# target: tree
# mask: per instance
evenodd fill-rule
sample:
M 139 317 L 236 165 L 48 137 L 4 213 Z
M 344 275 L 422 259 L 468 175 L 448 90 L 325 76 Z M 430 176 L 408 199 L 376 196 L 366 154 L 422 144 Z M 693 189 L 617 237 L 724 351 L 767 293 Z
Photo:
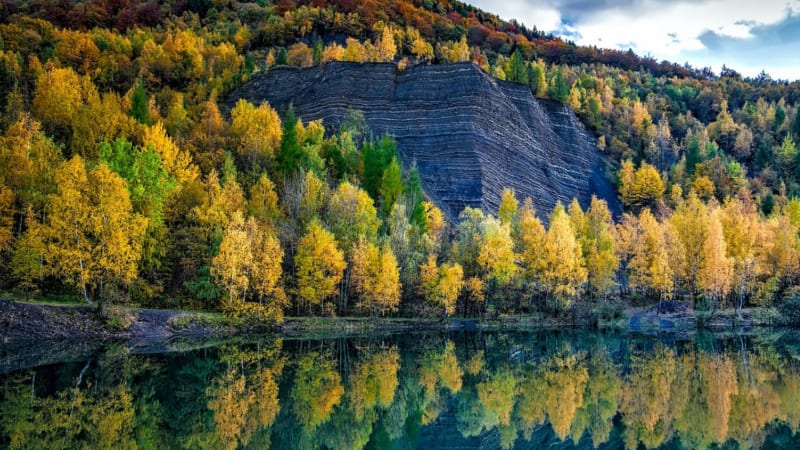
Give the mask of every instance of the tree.
M 145 148 L 151 148 L 159 155 L 168 174 L 176 179 L 181 185 L 190 182 L 199 178 L 199 170 L 193 164 L 190 154 L 178 148 L 174 141 L 168 136 L 162 122 L 157 122 L 154 126 L 145 128 L 143 142 Z
M 248 202 L 247 209 L 249 214 L 264 223 L 270 225 L 274 226 L 281 213 L 278 203 L 278 196 L 275 190 L 275 185 L 265 173 L 260 176 L 258 181 L 254 184 L 250 190 L 250 198 Z
M 623 204 L 630 206 L 640 207 L 648 205 L 662 197 L 665 189 L 663 181 L 657 170 L 651 165 L 645 162 L 634 172 L 632 162 L 629 160 L 624 162 L 619 174 L 620 182 L 620 192 Z
M 223 305 L 223 309 L 227 311 L 234 311 L 237 304 L 244 301 L 249 285 L 249 271 L 253 264 L 253 255 L 250 245 L 250 241 L 241 212 L 237 211 L 225 228 L 219 251 L 212 261 L 211 270 L 211 275 L 227 293 L 227 300 Z
M 377 314 L 382 315 L 396 311 L 399 305 L 401 290 L 397 261 L 390 247 L 386 245 L 381 249 L 370 243 L 363 236 L 352 249 L 351 280 L 356 294 L 360 296 L 360 302 L 355 306 L 360 310 L 369 312 L 373 316 Z
M 699 283 L 709 299 L 716 305 L 730 290 L 733 271 L 733 265 L 731 260 L 727 255 L 727 249 L 720 217 L 720 211 L 718 208 L 711 211 L 707 217 L 708 223 L 706 240 L 703 247 L 704 264 L 699 273 Z
M 297 133 L 297 124 L 298 120 L 295 115 L 293 106 L 290 104 L 286 111 L 283 121 L 283 127 L 280 142 L 280 150 L 277 156 L 277 166 L 278 170 L 284 177 L 288 177 L 300 168 L 301 157 L 302 153 L 299 140 Z
M 430 239 L 435 243 L 436 243 L 436 249 L 443 239 L 445 231 L 447 226 L 447 222 L 442 211 L 431 202 L 426 201 L 421 203 L 425 227 L 425 231 Z
M 341 279 L 346 266 L 343 253 L 339 248 L 333 234 L 323 228 L 317 220 L 312 220 L 305 235 L 300 239 L 295 257 L 295 268 L 297 280 L 297 294 L 299 298 L 310 306 L 319 305 L 323 314 L 325 314 L 325 300 L 338 292 L 337 286 Z M 333 312 L 332 308 L 328 311 Z
M 32 103 L 34 115 L 52 132 L 58 130 L 61 134 L 71 127 L 72 121 L 78 110 L 83 104 L 81 89 L 81 81 L 78 75 L 70 68 L 49 68 L 37 78 L 35 94 Z
M 540 63 L 532 63 L 530 66 L 529 81 L 532 91 L 535 96 L 545 98 L 548 94 L 548 90 L 545 75 L 545 70 Z
M 361 150 L 361 162 L 363 170 L 361 178 L 363 187 L 373 198 L 377 198 L 380 193 L 381 182 L 385 172 L 392 162 L 397 160 L 397 149 L 396 144 L 390 136 L 385 136 L 377 141 L 369 141 L 364 143 Z
M 481 242 L 477 262 L 486 274 L 487 278 L 492 279 L 503 285 L 509 282 L 516 273 L 517 269 L 516 262 L 516 256 L 514 252 L 514 245 L 510 231 L 510 224 L 503 224 L 499 222 L 493 217 L 489 215 L 481 224 Z
M 28 114 L 22 113 L 18 120 L 10 125 L 0 141 L 0 177 L 13 196 L 8 206 L 16 206 L 21 213 L 29 204 L 37 212 L 43 211 L 48 194 L 54 192 L 55 188 L 53 184 L 53 169 L 57 164 L 61 156 L 61 152 L 58 146 L 45 136 L 41 129 L 41 125 Z M 13 211 L 5 210 L 2 215 L 9 220 L 13 219 Z
M 498 209 L 498 218 L 503 225 L 510 225 L 517 221 L 519 212 L 518 208 L 519 204 L 514 192 L 513 189 L 505 188 L 502 193 L 500 205 Z
M 550 217 L 550 224 L 543 249 L 543 259 L 542 284 L 549 295 L 555 309 L 565 309 L 571 305 L 573 299 L 579 292 L 581 287 L 587 280 L 587 273 L 583 259 L 580 245 L 577 240 L 569 218 L 560 202 L 554 209 Z
M 380 222 L 372 199 L 367 192 L 347 182 L 343 182 L 331 196 L 328 207 L 328 221 L 331 230 L 337 238 L 347 255 L 360 236 L 365 236 L 369 242 L 375 242 Z
M 384 216 L 388 215 L 397 200 L 403 195 L 405 188 L 402 177 L 402 171 L 398 162 L 395 158 L 383 173 L 380 187 L 380 191 L 383 207 L 383 212 Z
M 462 36 L 459 42 L 449 42 L 446 49 L 444 49 L 444 59 L 448 62 L 467 62 L 471 60 L 469 46 L 466 40 L 466 36 Z
M 131 92 L 131 105 L 128 114 L 140 123 L 144 125 L 151 125 L 151 120 L 148 107 L 149 99 L 147 92 L 141 80 L 138 80 Z
M 241 98 L 231 112 L 231 125 L 230 130 L 235 142 L 235 149 L 238 154 L 249 158 L 251 164 L 255 164 L 260 160 L 270 162 L 280 147 L 282 131 L 280 118 L 275 110 L 266 102 L 257 107 Z
M 420 268 L 420 290 L 425 299 L 443 308 L 445 317 L 451 315 L 455 312 L 456 301 L 463 286 L 464 271 L 460 265 L 456 263 L 452 264 L 443 264 L 440 268 L 437 264 L 435 255 L 430 255 L 428 259 Z
M 287 54 L 287 63 L 292 66 L 304 68 L 313 66 L 314 62 L 313 54 L 312 50 L 308 46 L 308 45 L 302 42 L 298 42 L 289 47 Z
M 667 237 L 664 226 L 658 222 L 649 210 L 645 208 L 640 213 L 638 217 L 626 214 L 622 222 L 618 227 L 619 243 L 619 252 L 627 262 L 628 282 L 631 288 L 645 291 L 650 289 L 659 293 L 659 301 L 672 292 L 673 284 L 673 269 L 670 264 L 669 258 Z
M 757 256 L 763 225 L 759 219 L 756 205 L 748 199 L 744 200 L 738 196 L 727 202 L 721 211 L 720 219 L 725 241 L 727 254 L 733 261 L 733 279 L 732 287 L 737 297 L 736 308 L 740 315 L 747 294 L 759 269 L 759 260 Z
M 94 305 L 92 298 L 102 302 L 109 284 L 131 282 L 136 278 L 137 263 L 141 255 L 142 239 L 148 220 L 133 212 L 125 182 L 102 163 L 87 174 L 83 160 L 77 156 L 61 165 L 56 171 L 55 176 L 58 192 L 50 197 L 47 219 L 43 228 L 43 234 L 46 245 L 45 258 L 48 262 L 51 273 L 75 285 L 90 306 Z
M 253 256 L 249 275 L 250 279 L 250 287 L 259 306 L 251 312 L 262 313 L 265 318 L 282 321 L 283 311 L 286 301 L 285 294 L 280 284 L 280 280 L 282 273 L 282 264 L 284 254 L 279 241 L 272 228 L 261 224 L 251 217 L 246 224 L 250 246 Z
M 577 220 L 573 219 L 573 210 L 575 206 L 579 212 L 580 207 L 575 201 L 570 207 L 570 214 L 577 237 L 581 245 L 587 271 L 587 278 L 590 289 L 596 295 L 605 295 L 614 284 L 615 272 L 619 265 L 619 261 L 616 256 L 614 234 L 613 236 L 614 223 L 606 202 L 593 196 L 590 207 L 582 218 Z
M 13 235 L 12 231 L 14 224 L 14 194 L 12 190 L 2 184 L 0 179 L 0 252 L 7 250 L 11 246 Z
M 520 213 L 518 245 L 520 248 L 520 259 L 523 265 L 526 279 L 533 284 L 538 284 L 541 280 L 542 275 L 545 268 L 545 260 L 543 252 L 547 233 L 542 223 L 536 216 L 534 207 L 531 198 L 526 198 Z
M 397 48 L 395 43 L 394 32 L 390 26 L 384 26 L 379 41 L 376 45 L 378 50 L 379 61 L 384 62 L 390 62 L 394 60 L 397 52 Z
M 507 79 L 514 82 L 527 85 L 529 83 L 527 65 L 518 48 L 513 53 L 510 60 L 510 67 L 511 69 Z
M 25 291 L 26 295 L 37 292 L 38 288 L 37 282 L 41 281 L 45 274 L 44 258 L 45 248 L 42 233 L 42 226 L 36 221 L 32 207 L 28 206 L 25 215 L 25 231 L 14 243 L 10 266 L 12 276 L 17 282 L 17 286 Z
M 705 262 L 705 245 L 708 234 L 708 212 L 706 207 L 695 195 L 690 195 L 688 199 L 678 206 L 670 218 L 670 222 L 677 232 L 683 257 L 676 268 L 679 275 L 686 281 L 690 293 L 696 298 L 698 291 L 698 279 L 700 271 Z

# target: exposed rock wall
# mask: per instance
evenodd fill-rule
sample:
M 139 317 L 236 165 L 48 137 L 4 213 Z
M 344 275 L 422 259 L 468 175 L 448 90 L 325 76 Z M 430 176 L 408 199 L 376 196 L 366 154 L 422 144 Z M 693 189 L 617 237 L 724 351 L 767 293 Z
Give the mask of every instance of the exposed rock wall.
M 494 79 L 471 63 L 414 66 L 399 72 L 394 64 L 331 63 L 308 69 L 278 68 L 254 79 L 226 98 L 224 106 L 230 109 L 240 97 L 256 104 L 266 101 L 281 112 L 290 102 L 304 121 L 322 119 L 327 129 L 336 129 L 351 109 L 362 111 L 372 132 L 378 135 L 388 133 L 396 139 L 403 163 L 407 168 L 416 160 L 425 191 L 443 210 L 453 220 L 465 206 L 480 207 L 494 214 L 504 187 L 514 188 L 520 199 L 531 197 L 540 216 L 548 214 L 557 201 L 567 204 L 576 196 L 585 208 L 594 194 L 607 200 L 614 213 L 621 211 L 614 188 L 604 176 L 604 158 L 571 110 L 556 102 L 535 99 L 527 87 Z

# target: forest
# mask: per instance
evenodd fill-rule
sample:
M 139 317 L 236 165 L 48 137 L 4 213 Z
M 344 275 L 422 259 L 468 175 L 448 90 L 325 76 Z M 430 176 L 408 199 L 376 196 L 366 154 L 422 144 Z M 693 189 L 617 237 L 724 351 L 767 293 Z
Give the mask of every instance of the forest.
M 424 317 L 477 317 L 537 311 L 559 315 L 578 308 L 613 315 L 628 305 L 647 305 L 674 299 L 711 312 L 724 308 L 769 307 L 800 323 L 800 151 L 800 83 L 772 79 L 765 73 L 749 79 L 726 67 L 721 73 L 657 61 L 628 52 L 581 47 L 455 1 L 338 0 L 229 2 L 90 1 L 81 3 L 19 0 L 0 6 L 0 289 L 19 298 L 80 298 L 90 305 L 127 304 L 147 307 L 205 309 L 259 321 L 281 321 L 284 315 L 346 315 Z M 255 75 L 281 65 L 306 67 L 331 61 L 392 62 L 400 66 L 471 61 L 494 77 L 528 85 L 534 95 L 567 104 L 597 138 L 599 148 L 615 163 L 619 194 L 627 212 L 615 219 L 604 202 L 596 199 L 585 210 L 576 202 L 539 212 L 508 189 L 497 212 L 466 208 L 453 224 L 427 199 L 412 161 L 401 161 L 391 136 L 373 136 L 356 110 L 338 130 L 265 104 L 237 103 L 228 115 L 217 102 Z

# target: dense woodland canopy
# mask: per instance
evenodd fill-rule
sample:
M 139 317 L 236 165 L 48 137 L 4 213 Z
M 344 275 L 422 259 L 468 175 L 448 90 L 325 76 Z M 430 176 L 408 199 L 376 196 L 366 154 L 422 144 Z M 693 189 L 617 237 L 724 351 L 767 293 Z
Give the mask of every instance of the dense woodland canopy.
M 454 1 L 380 1 L 134 2 L 59 2 L 6 1 L 0 5 L 0 272 L 1 285 L 22 295 L 80 294 L 90 304 L 112 301 L 158 307 L 188 307 L 227 311 L 245 317 L 280 319 L 283 314 L 478 315 L 537 310 L 562 312 L 578 304 L 603 309 L 612 298 L 644 304 L 671 298 L 711 309 L 757 305 L 792 307 L 800 269 L 800 151 L 800 82 L 773 81 L 767 74 L 748 80 L 729 68 L 720 73 L 656 61 L 626 52 L 580 47 Z M 294 113 L 242 101 L 224 115 L 216 102 L 253 75 L 277 65 L 309 66 L 335 60 L 393 62 L 400 65 L 471 61 L 498 78 L 529 85 L 535 95 L 568 104 L 597 137 L 600 149 L 617 165 L 620 196 L 628 211 L 615 222 L 604 202 L 595 200 L 585 212 L 575 203 L 540 212 L 508 190 L 498 211 L 464 210 L 456 223 L 447 223 L 439 208 L 427 201 L 412 161 L 400 161 L 392 138 L 371 135 L 357 111 L 338 131 L 295 117 Z

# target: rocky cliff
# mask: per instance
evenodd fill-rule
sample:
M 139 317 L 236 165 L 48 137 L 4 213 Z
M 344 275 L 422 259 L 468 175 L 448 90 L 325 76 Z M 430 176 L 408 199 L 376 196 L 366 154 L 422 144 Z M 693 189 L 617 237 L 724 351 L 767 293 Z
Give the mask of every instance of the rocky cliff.
M 471 63 L 414 66 L 400 72 L 393 64 L 330 63 L 309 69 L 279 68 L 255 78 L 228 97 L 223 105 L 229 109 L 240 97 L 256 104 L 266 101 L 281 112 L 291 102 L 298 116 L 305 121 L 322 119 L 327 129 L 335 129 L 351 110 L 361 110 L 372 132 L 378 135 L 387 133 L 396 139 L 401 158 L 407 169 L 414 160 L 419 168 L 425 192 L 439 205 L 451 220 L 466 206 L 479 207 L 495 213 L 504 186 L 514 188 L 520 199 L 531 197 L 540 216 L 548 214 L 557 201 L 567 204 L 575 196 L 585 208 L 594 194 L 605 199 L 616 214 L 620 209 L 614 188 L 604 175 L 605 160 L 582 125 L 568 108 L 556 102 L 534 98 L 527 87 L 494 79 Z

